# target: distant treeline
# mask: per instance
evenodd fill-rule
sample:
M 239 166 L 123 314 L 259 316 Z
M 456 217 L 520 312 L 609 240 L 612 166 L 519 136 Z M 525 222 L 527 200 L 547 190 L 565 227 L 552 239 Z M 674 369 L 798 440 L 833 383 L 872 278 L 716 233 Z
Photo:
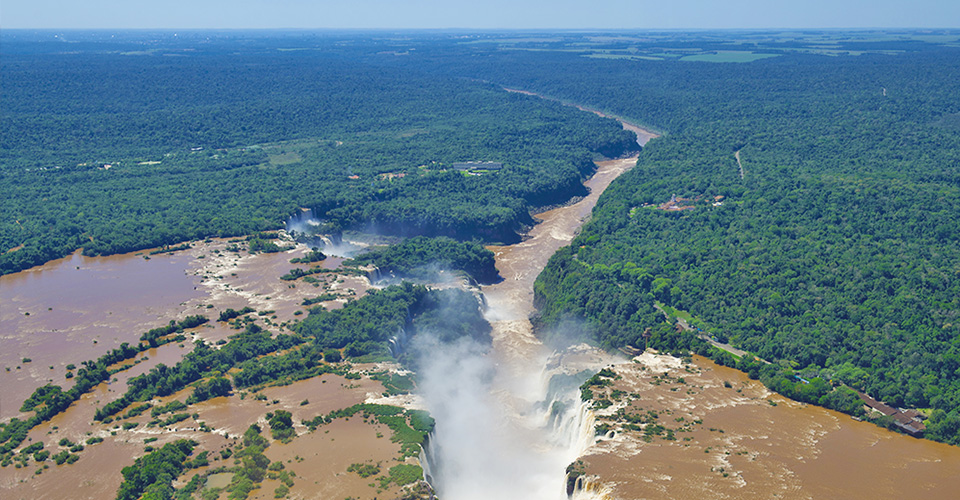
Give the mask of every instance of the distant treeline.
M 491 241 L 516 241 L 517 231 L 532 223 L 529 208 L 558 203 L 584 192 L 581 179 L 592 172 L 597 154 L 618 155 L 638 149 L 633 136 L 611 121 L 553 103 L 507 93 L 491 85 L 369 65 L 321 51 L 266 52 L 260 46 L 238 51 L 235 45 L 202 44 L 182 57 L 129 56 L 95 49 L 66 54 L 30 50 L 32 44 L 5 40 L 0 66 L 3 76 L 0 139 L 0 214 L 0 273 L 16 272 L 83 248 L 86 255 L 102 255 L 163 246 L 211 236 L 236 236 L 279 227 L 302 206 L 344 228 L 363 228 L 405 236 L 428 235 Z M 502 170 L 477 176 L 447 170 L 455 161 L 488 160 L 504 163 Z

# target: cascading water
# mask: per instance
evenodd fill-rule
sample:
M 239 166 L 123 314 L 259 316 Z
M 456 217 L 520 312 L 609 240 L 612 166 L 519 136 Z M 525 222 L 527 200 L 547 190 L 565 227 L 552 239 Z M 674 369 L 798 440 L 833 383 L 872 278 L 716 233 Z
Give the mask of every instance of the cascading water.
M 636 157 L 597 164 L 600 168 L 589 183 L 590 194 L 574 204 L 540 214 L 541 221 L 521 244 L 495 248 L 497 268 L 504 281 L 484 287 L 485 315 L 492 326 L 493 349 L 465 338 L 454 344 L 432 343 L 421 331 L 412 343 L 425 342 L 426 346 L 419 349 L 419 389 L 437 424 L 424 450 L 422 461 L 426 475 L 442 500 L 562 500 L 572 498 L 586 500 L 604 498 L 603 487 L 586 476 L 568 476 L 566 468 L 595 442 L 595 416 L 580 398 L 579 387 L 584 380 L 614 360 L 596 350 L 582 347 L 550 349 L 534 336 L 529 317 L 535 310 L 533 303 L 534 280 L 547 263 L 547 259 L 570 240 L 611 180 L 634 165 Z M 568 495 L 568 477 L 575 482 Z
M 560 245 L 567 244 L 605 186 L 601 184 L 579 203 L 539 215 L 542 221 L 521 244 L 495 248 L 497 267 L 504 281 L 482 288 L 487 307 L 485 316 L 492 326 L 493 347 L 474 345 L 427 350 L 420 364 L 420 393 L 437 423 L 427 453 L 432 484 L 442 500 L 550 500 L 603 498 L 603 492 L 585 476 L 574 477 L 574 486 L 568 495 L 566 468 L 596 441 L 594 415 L 580 400 L 579 386 L 590 376 L 615 360 L 608 355 L 584 345 L 547 347 L 534 335 L 529 317 L 535 310 L 533 303 L 534 280 Z M 633 165 L 629 159 L 605 165 L 594 178 L 602 178 Z M 553 338 L 579 338 L 580 331 L 558 332 Z
M 525 242 L 496 250 L 497 267 L 504 281 L 482 288 L 487 305 L 485 315 L 492 327 L 493 348 L 476 345 L 428 349 L 420 364 L 420 393 L 437 424 L 427 452 L 433 486 L 443 500 L 484 500 L 494 498 L 508 500 L 567 500 L 567 467 L 595 442 L 594 416 L 580 400 L 579 387 L 586 379 L 614 360 L 608 355 L 584 345 L 547 348 L 533 333 L 529 315 L 533 313 L 533 280 L 546 263 L 547 257 L 572 237 L 573 231 L 583 220 L 575 215 L 595 201 L 596 191 L 580 203 L 546 214 Z M 570 493 L 581 499 L 602 498 L 602 494 L 582 475 Z M 579 337 L 579 332 L 559 332 L 554 338 Z
M 319 225 L 319 221 L 314 215 L 312 209 L 302 209 L 289 217 L 285 225 L 285 229 L 289 232 L 291 231 L 302 232 L 309 232 L 311 228 Z
M 595 439 L 593 414 L 580 399 L 579 387 L 590 375 L 603 366 L 599 356 L 585 357 L 573 363 L 562 362 L 566 353 L 557 353 L 540 363 L 540 368 L 519 380 L 497 360 L 496 353 L 467 338 L 452 344 L 442 344 L 431 340 L 421 332 L 414 341 L 419 357 L 420 392 L 437 424 L 421 459 L 427 477 L 443 500 L 517 499 L 532 500 L 559 500 L 568 498 L 565 470 Z M 582 488 L 574 492 L 581 498 L 590 498 Z M 570 348 L 582 355 L 583 347 Z
M 578 476 L 575 481 L 572 490 L 568 495 L 568 500 L 607 500 L 612 490 L 607 486 L 596 481 L 594 477 L 586 476 Z
M 405 328 L 399 327 L 397 332 L 388 341 L 388 348 L 389 346 L 391 357 L 398 358 L 403 352 L 408 339 L 408 336 Z
M 363 244 L 343 240 L 342 233 L 338 230 L 327 232 L 323 222 L 315 216 L 311 209 L 303 209 L 290 217 L 285 224 L 285 229 L 298 242 L 306 244 L 311 247 L 318 248 L 326 254 L 332 256 L 347 258 L 351 257 L 364 248 Z

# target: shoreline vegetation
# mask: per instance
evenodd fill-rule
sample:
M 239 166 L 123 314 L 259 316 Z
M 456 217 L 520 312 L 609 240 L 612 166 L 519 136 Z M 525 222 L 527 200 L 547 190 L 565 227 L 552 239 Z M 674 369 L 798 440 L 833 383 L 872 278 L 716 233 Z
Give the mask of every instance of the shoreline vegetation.
M 657 108 L 650 116 L 668 125 L 669 134 L 646 147 L 637 167 L 619 178 L 604 194 L 591 219 L 570 247 L 557 253 L 536 283 L 541 326 L 555 326 L 569 320 L 587 320 L 594 340 L 607 348 L 666 344 L 669 350 L 697 348 L 666 324 L 652 305 L 657 301 L 696 314 L 717 338 L 771 361 L 779 373 L 765 375 L 769 386 L 804 401 L 820 401 L 855 414 L 864 403 L 848 386 L 897 407 L 926 409 L 927 438 L 960 445 L 960 398 L 957 283 L 944 279 L 960 257 L 953 242 L 943 254 L 937 250 L 956 238 L 951 216 L 959 201 L 955 168 L 933 178 L 928 169 L 943 169 L 960 144 L 957 132 L 930 125 L 950 109 L 946 95 L 956 90 L 954 81 L 928 81 L 923 90 L 903 87 L 915 68 L 937 63 L 957 71 L 955 51 L 942 49 L 871 60 L 879 66 L 867 68 L 858 60 L 797 59 L 794 66 L 783 66 L 781 58 L 725 67 L 657 66 L 675 79 L 702 71 L 718 81 L 665 90 L 659 79 L 639 70 L 649 63 L 615 67 L 604 63 L 609 81 L 626 83 L 641 78 L 658 90 L 628 101 L 628 95 L 594 95 L 594 77 L 573 81 L 549 75 L 544 66 L 517 66 L 508 78 L 527 81 L 532 92 L 544 91 L 629 115 Z M 880 92 L 873 98 L 866 80 L 845 88 L 835 86 L 844 73 L 872 75 L 883 68 L 885 80 L 905 90 L 898 98 Z M 595 61 L 570 60 L 580 74 L 602 74 Z M 764 85 L 788 81 L 797 92 L 788 96 L 769 91 Z M 824 85 L 838 89 L 829 99 L 809 89 Z M 931 204 L 922 193 L 931 189 L 944 194 Z M 856 118 L 836 116 L 840 109 L 857 110 Z M 918 141 L 890 142 L 906 133 Z M 661 91 L 671 96 L 652 108 Z M 791 111 L 800 106 L 808 111 L 800 117 Z M 751 372 L 776 369 L 764 364 Z M 917 66 L 898 64 L 908 58 Z M 913 107 L 921 99 L 927 107 Z M 737 157 L 745 171 L 741 178 Z
M 193 405 L 210 399 L 252 392 L 258 395 L 266 387 L 284 385 L 332 373 L 353 381 L 362 378 L 351 363 L 398 359 L 410 363 L 397 340 L 407 341 L 420 331 L 441 332 L 438 342 L 454 342 L 463 335 L 489 344 L 489 326 L 481 315 L 480 304 L 471 293 L 456 289 L 432 290 L 406 282 L 401 285 L 374 290 L 336 310 L 311 309 L 307 318 L 293 326 L 293 334 L 273 334 L 256 323 L 258 315 L 253 308 L 221 310 L 220 319 L 243 331 L 216 345 L 200 340 L 195 341 L 193 350 L 171 368 L 160 363 L 144 374 L 130 378 L 124 395 L 96 409 L 93 424 L 122 426 L 125 431 L 140 425 L 133 421 L 149 410 L 151 420 L 144 427 L 167 428 L 190 418 Z M 41 464 L 49 454 L 39 442 L 18 450 L 30 429 L 50 420 L 115 374 L 136 365 L 127 363 L 145 350 L 187 340 L 186 333 L 209 322 L 204 316 L 192 316 L 143 333 L 139 346 L 125 344 L 95 361 L 82 362 L 69 392 L 50 384 L 40 387 L 24 403 L 20 411 L 35 413 L 25 421 L 15 418 L 0 425 L 0 465 L 26 467 L 31 461 Z M 123 470 L 124 479 L 116 498 L 135 498 L 157 488 L 174 493 L 170 482 L 184 471 L 208 465 L 208 449 L 194 455 L 198 441 L 180 439 L 157 449 L 147 446 L 148 453 Z M 401 460 L 417 456 L 434 423 L 425 411 L 365 403 L 300 422 L 311 430 L 361 411 L 365 422 L 371 415 L 394 432 L 390 442 L 400 443 Z M 261 431 L 254 423 L 244 438 L 244 446 L 235 455 L 244 468 L 215 469 L 235 474 L 226 491 L 238 491 L 242 499 L 264 478 L 263 473 L 249 473 L 247 458 L 263 452 L 269 443 L 251 436 Z M 396 465 L 378 478 L 380 491 L 395 487 L 425 493 L 431 490 L 422 480 L 423 470 L 413 465 Z M 380 372 L 363 375 L 383 383 L 387 395 L 407 394 L 416 386 L 410 376 Z M 277 410 L 268 414 L 274 439 L 288 441 L 296 437 L 288 412 Z M 57 464 L 79 461 L 82 444 L 55 457 Z M 175 494 L 187 499 L 204 485 L 193 480 Z M 192 392 L 183 402 L 176 398 L 161 406 L 156 401 L 192 388 Z M 255 459 L 263 470 L 271 461 Z M 201 420 L 199 431 L 213 431 Z M 437 328 L 449 321 L 458 328 Z M 148 470 L 167 470 L 167 477 Z
M 139 343 L 135 346 L 126 343 L 93 361 L 84 361 L 73 377 L 73 386 L 65 392 L 59 385 L 47 384 L 38 388 L 21 406 L 20 412 L 31 412 L 35 414 L 23 421 L 16 417 L 3 423 L 0 432 L 0 462 L 5 467 L 13 460 L 14 450 L 22 443 L 30 429 L 48 421 L 66 410 L 84 395 L 117 373 L 135 366 L 136 362 L 129 364 L 125 364 L 143 352 L 173 342 L 182 342 L 186 339 L 185 330 L 197 327 L 209 321 L 206 317 L 197 315 L 188 317 L 178 322 L 171 320 L 168 325 L 150 330 L 141 335 Z
M 479 49 L 441 39 L 423 47 L 456 54 L 456 69 L 446 55 L 413 60 L 413 77 L 384 55 L 333 46 L 307 70 L 297 56 L 246 55 L 217 78 L 247 100 L 182 103 L 175 109 L 138 101 L 147 116 L 173 115 L 167 125 L 145 124 L 133 115 L 96 116 L 97 123 L 128 120 L 99 139 L 108 143 L 140 127 L 152 146 L 141 150 L 126 142 L 84 146 L 78 133 L 63 138 L 78 148 L 63 158 L 51 157 L 49 140 L 88 110 L 63 96 L 27 105 L 44 90 L 29 84 L 35 57 L 44 61 L 35 71 L 58 71 L 78 64 L 60 54 L 35 55 L 19 45 L 3 58 L 3 72 L 24 87 L 4 91 L 5 122 L 22 122 L 1 135 L 5 147 L 0 181 L 12 194 L 0 206 L 11 220 L 0 221 L 0 270 L 12 274 L 78 249 L 96 255 L 154 248 L 156 254 L 191 250 L 190 241 L 229 235 L 260 254 L 286 251 L 273 231 L 306 206 L 333 225 L 407 237 L 400 243 L 356 256 L 347 266 L 374 265 L 387 274 L 429 281 L 452 269 L 484 284 L 501 279 L 483 242 L 518 241 L 520 230 L 534 222 L 529 210 L 581 196 L 597 155 L 636 152 L 631 134 L 590 113 L 595 107 L 623 116 L 647 116 L 665 131 L 606 191 L 574 241 L 554 254 L 534 284 L 536 333 L 574 326 L 598 347 L 632 355 L 650 348 L 683 356 L 692 352 L 741 371 L 779 394 L 899 430 L 895 416 L 871 417 L 864 412 L 864 393 L 899 407 L 928 410 L 923 437 L 960 446 L 960 289 L 949 273 L 960 259 L 957 172 L 948 168 L 960 142 L 953 99 L 960 89 L 960 55 L 954 49 L 874 42 L 897 53 L 852 60 L 784 54 L 752 62 L 723 63 L 584 57 L 563 51 L 496 50 L 489 58 L 465 58 Z M 415 368 L 404 342 L 421 331 L 443 330 L 445 343 L 467 336 L 489 344 L 490 328 L 473 293 L 404 283 L 368 293 L 331 311 L 316 305 L 284 334 L 253 308 L 223 309 L 218 320 L 239 332 L 214 345 L 199 340 L 175 366 L 160 364 L 129 380 L 124 395 L 96 409 L 95 422 L 129 424 L 150 409 L 149 427 L 165 427 L 190 419 L 189 406 L 221 396 L 264 398 L 261 389 L 327 375 L 381 381 L 387 396 L 413 391 L 416 379 L 395 373 L 359 374 L 353 364 L 390 360 Z M 43 385 L 20 408 L 35 415 L 1 424 L 0 463 L 19 467 L 49 458 L 41 442 L 20 448 L 30 429 L 62 412 L 146 349 L 184 340 L 208 318 L 190 316 L 144 333 L 136 346 L 125 344 L 76 370 L 72 389 Z M 433 426 L 428 416 L 391 406 L 362 405 L 299 422 L 312 428 L 355 415 L 390 427 L 407 459 Z M 244 497 L 271 471 L 259 425 L 253 425 L 233 453 L 246 472 L 236 472 L 230 487 Z M 331 109 L 272 131 L 274 109 L 286 110 L 306 94 L 294 85 L 306 76 L 331 84 Z M 187 78 L 172 96 L 197 87 L 196 68 L 223 57 L 229 43 L 218 42 L 196 59 L 163 70 L 155 61 L 125 59 L 123 68 L 157 72 L 164 82 Z M 151 448 L 139 464 L 170 461 L 177 474 L 207 460 L 191 440 Z M 587 104 L 589 113 L 462 79 L 465 75 Z M 274 64 L 284 96 L 279 102 L 261 93 L 247 64 Z M 136 498 L 150 488 L 172 492 L 168 481 L 153 487 L 125 468 L 121 494 Z M 502 160 L 503 168 L 478 174 L 448 168 L 457 160 Z M 413 485 L 417 470 L 397 465 L 378 478 L 382 485 Z M 290 416 L 277 409 L 267 419 L 277 442 L 290 436 Z M 328 270 L 317 266 L 276 277 L 292 287 Z M 369 108 L 350 116 L 343 102 L 382 89 Z M 113 56 L 84 54 L 89 71 L 110 71 Z M 83 445 L 68 443 L 54 461 L 72 463 Z M 240 132 L 219 121 L 246 117 L 257 126 Z M 291 264 L 315 264 L 327 258 L 316 248 Z M 158 407 L 153 402 L 191 388 L 191 395 Z M 929 81 L 914 78 L 932 64 L 944 69 Z M 378 475 L 380 466 L 358 464 L 350 473 Z M 13 138 L 29 125 L 46 132 L 37 137 Z M 584 387 L 584 400 L 606 376 L 597 374 Z M 617 91 L 600 94 L 599 77 L 610 78 Z M 75 92 L 93 98 L 97 85 L 84 82 Z M 149 192 L 121 203 L 113 193 Z M 71 111 L 58 117 L 39 108 L 40 104 Z M 335 296 L 326 294 L 302 301 L 305 308 Z M 133 89 L 121 85 L 119 95 L 131 100 Z M 716 347 L 734 345 L 744 356 Z M 644 94 L 628 91 L 637 80 Z
M 419 236 L 406 239 L 397 244 L 372 249 L 344 262 L 344 266 L 356 266 L 373 265 L 381 275 L 390 275 L 400 278 L 410 278 L 428 282 L 443 281 L 444 271 L 456 271 L 463 272 L 476 283 L 487 284 L 502 280 L 495 266 L 494 253 L 476 242 L 459 242 L 447 237 L 430 238 Z

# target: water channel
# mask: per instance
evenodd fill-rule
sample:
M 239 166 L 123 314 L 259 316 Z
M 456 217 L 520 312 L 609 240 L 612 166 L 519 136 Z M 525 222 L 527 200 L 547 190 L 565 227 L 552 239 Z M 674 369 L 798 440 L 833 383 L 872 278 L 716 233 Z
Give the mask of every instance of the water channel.
M 520 244 L 492 248 L 503 282 L 483 288 L 495 339 L 491 354 L 466 347 L 435 363 L 433 372 L 424 373 L 424 399 L 439 421 L 432 445 L 430 473 L 444 499 L 565 499 L 564 468 L 579 457 L 584 463 L 586 477 L 574 498 L 890 498 L 918 492 L 928 499 L 953 498 L 960 489 L 960 449 L 893 433 L 831 411 L 782 399 L 740 373 L 695 357 L 689 366 L 651 356 L 635 362 L 581 346 L 547 347 L 533 335 L 528 318 L 533 311 L 533 282 L 555 250 L 569 243 L 608 184 L 636 163 L 636 157 L 598 163 L 598 171 L 587 183 L 591 194 L 578 202 L 537 215 L 541 221 Z M 209 242 L 182 253 L 146 257 L 140 253 L 92 259 L 76 255 L 0 279 L 0 328 L 5 348 L 0 354 L 0 418 L 17 417 L 19 404 L 33 389 L 49 380 L 69 388 L 63 366 L 96 357 L 123 342 L 135 342 L 142 331 L 198 311 L 248 305 L 277 311 L 276 323 L 293 319 L 302 299 L 318 293 L 308 289 L 292 289 L 276 278 L 288 269 L 290 254 L 241 256 L 222 251 L 226 242 Z M 62 484 L 78 484 L 74 498 L 107 498 L 117 490 L 119 470 L 142 453 L 143 433 L 121 431 L 113 440 L 106 428 L 89 426 L 93 409 L 118 395 L 126 378 L 162 362 L 173 365 L 186 349 L 172 344 L 147 353 L 145 362 L 111 384 L 105 384 L 48 425 L 30 431 L 32 440 L 83 439 L 91 431 L 108 437 L 73 466 L 57 466 L 34 479 L 32 470 L 0 470 L 0 496 L 7 498 L 63 498 Z M 691 434 L 691 441 L 648 443 L 627 434 L 606 438 L 593 436 L 596 414 L 579 403 L 575 388 L 585 371 L 612 364 L 649 407 L 702 419 L 704 428 Z M 363 456 L 388 456 L 383 441 L 364 431 L 359 422 L 337 424 L 337 437 L 316 433 L 304 435 L 285 447 L 271 448 L 272 459 L 306 458 L 303 464 L 291 465 L 303 479 L 291 492 L 302 498 L 339 498 L 364 489 L 363 481 L 341 487 L 331 477 L 348 482 L 339 469 Z M 327 376 L 267 391 L 269 398 L 301 419 L 359 402 L 379 389 L 368 379 L 355 384 Z M 158 445 L 177 436 L 200 436 L 203 447 L 220 448 L 266 411 L 262 403 L 230 397 L 199 404 L 197 410 L 219 433 L 200 435 L 186 427 L 162 438 Z M 691 391 L 676 391 L 650 382 L 653 368 L 661 373 L 684 373 Z M 215 325 L 199 335 L 215 341 L 231 333 Z M 359 280 L 337 284 L 361 295 L 366 285 Z

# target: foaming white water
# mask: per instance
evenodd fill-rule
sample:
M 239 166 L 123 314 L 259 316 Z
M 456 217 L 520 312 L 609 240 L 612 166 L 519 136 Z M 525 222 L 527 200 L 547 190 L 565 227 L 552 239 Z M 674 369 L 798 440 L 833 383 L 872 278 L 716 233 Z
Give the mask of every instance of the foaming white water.
M 428 452 L 433 483 L 441 497 L 447 500 L 474 500 L 524 498 L 560 498 L 558 489 L 544 491 L 544 476 L 549 475 L 551 469 L 538 465 L 538 443 L 509 417 L 507 408 L 499 401 L 492 384 L 496 367 L 479 344 L 464 341 L 451 345 L 435 345 L 428 349 L 430 360 L 421 367 L 421 390 L 430 411 L 437 422 Z
M 582 400 L 578 406 L 578 415 L 572 422 L 577 426 L 576 433 L 576 440 L 573 444 L 577 458 L 583 454 L 596 442 L 595 433 L 596 418 L 588 403 Z
M 579 386 L 590 374 L 603 365 L 582 360 L 570 365 L 564 364 L 560 352 L 548 357 L 535 357 L 525 369 L 519 370 L 517 366 L 507 366 L 485 347 L 468 339 L 462 339 L 456 344 L 442 344 L 419 336 L 415 340 L 420 357 L 420 392 L 437 425 L 425 451 L 425 470 L 440 497 L 445 500 L 485 500 L 493 498 L 508 500 L 567 500 L 566 469 L 594 440 L 594 415 L 579 398 Z
M 420 390 L 437 423 L 425 454 L 430 480 L 443 500 L 551 500 L 604 498 L 600 487 L 580 476 L 580 488 L 572 488 L 568 496 L 567 467 L 595 441 L 594 415 L 580 400 L 579 385 L 612 360 L 596 350 L 580 347 L 549 349 L 533 334 L 529 316 L 534 310 L 534 280 L 546 264 L 549 256 L 569 242 L 611 180 L 634 165 L 636 158 L 602 163 L 589 185 L 591 194 L 576 203 L 541 214 L 542 220 L 521 243 L 497 249 L 495 256 L 503 282 L 483 287 L 488 307 L 485 314 L 492 327 L 493 348 L 489 351 L 477 345 L 439 346 L 434 350 L 426 350 L 420 361 Z M 569 332 L 577 339 L 580 332 Z
M 290 234 L 296 235 L 295 239 L 312 247 L 318 247 L 326 255 L 345 258 L 350 258 L 368 246 L 360 242 L 344 240 L 339 232 L 335 234 L 321 234 L 323 223 L 313 213 L 309 208 L 295 214 L 288 219 L 284 229 Z

